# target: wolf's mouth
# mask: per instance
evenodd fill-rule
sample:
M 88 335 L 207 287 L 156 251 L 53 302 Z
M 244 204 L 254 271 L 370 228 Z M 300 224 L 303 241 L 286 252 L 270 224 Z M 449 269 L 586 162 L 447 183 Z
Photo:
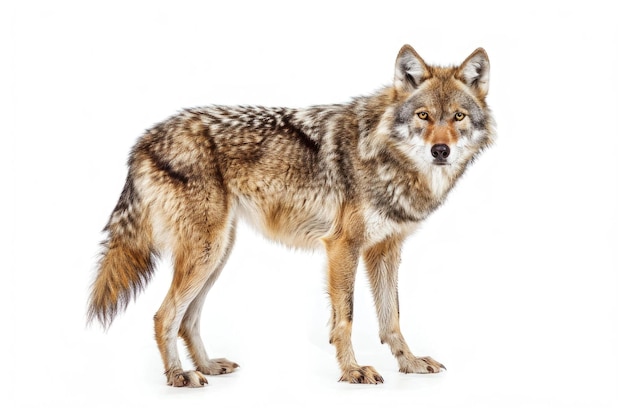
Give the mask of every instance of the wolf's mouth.
M 445 161 L 435 160 L 432 162 L 434 166 L 435 165 L 441 166 L 450 165 L 449 162 Z

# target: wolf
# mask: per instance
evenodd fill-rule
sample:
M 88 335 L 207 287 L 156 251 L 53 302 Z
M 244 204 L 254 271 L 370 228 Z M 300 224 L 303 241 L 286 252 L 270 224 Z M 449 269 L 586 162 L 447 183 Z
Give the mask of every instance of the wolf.
M 487 102 L 490 66 L 486 51 L 478 47 L 458 66 L 429 66 L 410 45 L 403 46 L 397 56 L 392 84 L 343 104 L 313 106 L 301 109 L 248 106 L 212 106 L 187 109 L 147 130 L 134 146 L 128 160 L 129 171 L 120 197 L 104 230 L 106 237 L 91 290 L 87 316 L 88 322 L 98 320 L 106 329 L 149 282 L 157 257 L 166 251 L 172 255 L 174 280 L 154 318 L 155 336 L 164 365 L 167 384 L 177 387 L 199 387 L 207 383 L 206 376 L 233 372 L 239 364 L 223 358 L 209 359 L 200 335 L 200 318 L 205 297 L 224 267 L 234 243 L 237 222 L 246 221 L 270 239 L 297 248 L 321 248 L 327 253 L 327 288 L 331 306 L 330 343 L 334 345 L 340 369 L 340 381 L 370 384 L 383 383 L 383 378 L 373 367 L 357 364 L 351 341 L 355 273 L 360 259 L 364 263 L 375 303 L 381 342 L 388 344 L 403 373 L 438 373 L 446 367 L 429 357 L 416 357 L 408 347 L 399 327 L 398 272 L 403 241 L 441 204 L 467 168 L 495 139 L 494 124 Z M 177 347 L 178 336 L 183 340 L 196 369 L 183 371 Z

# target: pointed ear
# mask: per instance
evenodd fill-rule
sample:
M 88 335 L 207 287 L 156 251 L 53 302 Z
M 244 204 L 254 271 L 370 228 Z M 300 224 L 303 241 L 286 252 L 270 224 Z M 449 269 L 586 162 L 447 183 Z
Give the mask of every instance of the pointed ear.
M 486 52 L 483 48 L 478 48 L 462 63 L 457 72 L 457 77 L 470 87 L 476 90 L 482 97 L 486 96 L 489 88 L 489 81 L 490 63 Z
M 416 89 L 424 79 L 430 76 L 430 73 L 426 64 L 410 45 L 404 45 L 399 52 L 396 61 L 395 68 L 394 87 L 399 90 L 410 92 Z

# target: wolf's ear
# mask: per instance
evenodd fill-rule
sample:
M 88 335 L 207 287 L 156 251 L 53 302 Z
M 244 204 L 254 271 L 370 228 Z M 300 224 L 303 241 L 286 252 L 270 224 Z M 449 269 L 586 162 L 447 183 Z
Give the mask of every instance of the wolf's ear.
M 422 59 L 410 45 L 404 45 L 399 52 L 396 59 L 395 70 L 394 85 L 396 89 L 410 92 L 416 89 L 424 79 L 430 76 L 428 67 Z
M 478 48 L 462 63 L 457 72 L 457 77 L 463 81 L 466 84 L 477 91 L 482 97 L 486 96 L 489 88 L 489 81 L 490 63 L 486 52 L 483 48 Z

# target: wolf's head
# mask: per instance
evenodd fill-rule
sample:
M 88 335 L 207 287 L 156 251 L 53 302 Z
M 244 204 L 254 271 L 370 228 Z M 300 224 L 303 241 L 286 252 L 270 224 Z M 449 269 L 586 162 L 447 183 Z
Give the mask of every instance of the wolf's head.
M 491 117 L 485 101 L 489 86 L 489 74 L 490 66 L 488 56 L 482 48 L 476 49 L 460 66 L 440 67 L 427 65 L 411 46 L 405 45 L 400 51 L 396 59 L 394 83 L 393 87 L 397 100 L 392 114 L 387 113 L 389 134 L 400 151 L 414 162 L 421 172 L 431 172 L 444 169 L 450 173 L 461 171 L 492 139 Z

